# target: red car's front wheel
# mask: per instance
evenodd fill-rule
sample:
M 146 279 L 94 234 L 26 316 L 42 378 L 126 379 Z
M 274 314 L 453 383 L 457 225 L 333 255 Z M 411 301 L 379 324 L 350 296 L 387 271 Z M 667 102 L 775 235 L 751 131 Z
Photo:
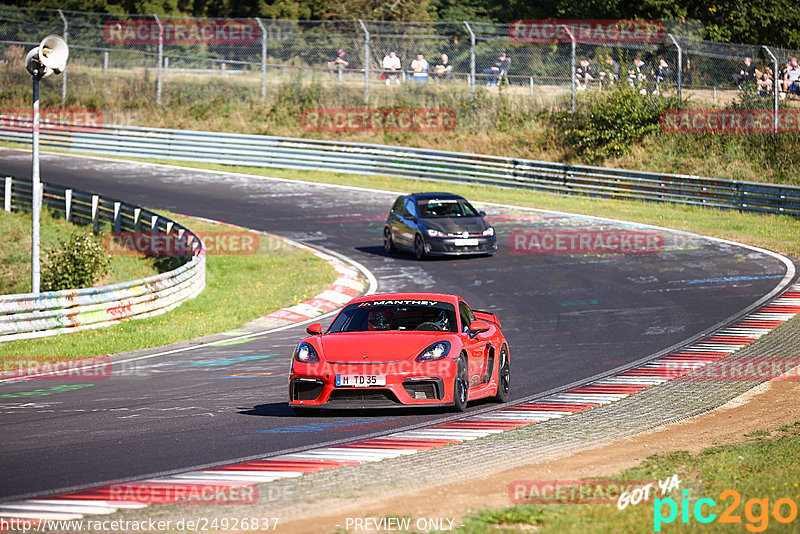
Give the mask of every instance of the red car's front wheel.
M 466 355 L 462 354 L 459 359 L 457 374 L 454 379 L 454 389 L 453 393 L 454 405 L 454 409 L 459 412 L 462 412 L 466 411 L 468 400 L 468 391 L 469 385 L 467 359 Z

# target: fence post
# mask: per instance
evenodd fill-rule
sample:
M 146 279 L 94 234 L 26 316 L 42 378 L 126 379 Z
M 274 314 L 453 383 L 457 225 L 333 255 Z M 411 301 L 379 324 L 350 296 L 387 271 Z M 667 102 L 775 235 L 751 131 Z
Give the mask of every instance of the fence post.
M 256 20 L 260 28 L 262 36 L 262 57 L 261 68 L 262 72 L 261 83 L 261 89 L 262 103 L 264 103 L 266 99 L 266 86 L 267 48 L 267 34 L 266 29 L 261 19 L 257 17 Z
M 668 36 L 671 39 L 677 50 L 678 55 L 677 76 L 677 92 L 679 101 L 678 104 L 679 109 L 683 108 L 682 107 L 682 68 L 683 64 L 682 59 L 682 49 L 677 40 L 673 35 L 674 34 L 669 33 Z
M 71 220 L 72 204 L 73 189 L 65 189 L 65 220 L 69 222 Z
M 570 71 L 569 76 L 571 88 L 571 111 L 575 112 L 576 92 L 576 82 L 575 78 L 576 60 L 576 40 L 570 28 L 566 25 L 561 25 L 558 27 L 563 27 L 566 31 L 571 43 L 570 66 Z
M 474 102 L 475 100 L 475 88 L 476 84 L 475 73 L 475 56 L 476 40 L 475 35 L 471 27 L 467 21 L 463 21 L 470 35 L 470 73 L 471 101 Z
M 169 57 L 165 55 L 164 60 L 164 71 L 163 76 L 165 81 L 168 77 L 169 67 Z
M 121 202 L 115 200 L 114 205 L 114 222 L 113 224 L 115 233 L 121 231 Z
M 368 104 L 369 98 L 369 76 L 370 68 L 369 69 L 370 62 L 370 35 L 368 30 L 362 19 L 357 19 L 365 35 L 364 46 L 364 61 L 365 83 L 364 102 Z
M 9 176 L 5 178 L 5 186 L 4 205 L 4 209 L 7 213 L 11 211 L 12 183 L 13 178 Z
M 58 12 L 63 22 L 63 38 L 65 42 L 68 42 L 68 22 L 63 13 L 61 9 L 57 9 Z M 61 98 L 62 102 L 66 100 L 67 86 L 67 72 L 66 67 L 62 74 L 62 87 Z
M 768 46 L 763 45 L 763 49 L 767 52 L 772 59 L 774 65 L 773 70 L 774 86 L 773 90 L 774 96 L 774 115 L 773 120 L 774 132 L 777 133 L 779 129 L 779 79 L 778 81 L 779 66 L 778 59 Z
M 99 229 L 99 195 L 92 195 L 91 200 L 91 212 L 93 231 L 95 233 L 97 233 Z
M 162 102 L 162 78 L 163 56 L 163 26 L 157 14 L 153 15 L 159 29 L 158 44 L 158 63 L 157 86 L 156 102 L 159 107 Z
M 107 74 L 109 61 L 109 54 L 107 50 L 105 52 L 104 50 L 103 67 L 103 74 Z

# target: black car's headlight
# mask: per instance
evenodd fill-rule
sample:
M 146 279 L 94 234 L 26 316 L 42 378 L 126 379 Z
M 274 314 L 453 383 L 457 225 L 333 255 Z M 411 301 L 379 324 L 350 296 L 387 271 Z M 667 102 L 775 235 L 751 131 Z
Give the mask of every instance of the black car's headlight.
M 495 231 L 493 227 L 489 227 L 485 230 L 484 230 L 482 234 L 485 236 L 493 236 L 495 233 Z
M 440 360 L 448 355 L 450 348 L 450 343 L 444 339 L 443 341 L 439 341 L 429 346 L 417 356 L 416 361 L 419 362 L 428 362 Z
M 305 342 L 301 342 L 298 346 L 295 351 L 294 356 L 295 360 L 304 363 L 314 363 L 319 362 L 319 357 L 316 351 L 312 345 Z
M 426 230 L 427 235 L 431 237 L 446 237 L 447 234 L 444 233 L 435 229 L 430 228 Z

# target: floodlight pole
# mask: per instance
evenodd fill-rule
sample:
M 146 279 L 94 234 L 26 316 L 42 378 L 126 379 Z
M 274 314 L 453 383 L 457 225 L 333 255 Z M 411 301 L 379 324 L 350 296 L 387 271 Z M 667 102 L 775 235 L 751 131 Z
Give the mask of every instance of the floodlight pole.
M 778 59 L 769 47 L 763 44 L 762 48 L 766 51 L 773 61 L 773 76 L 774 82 L 773 95 L 774 99 L 773 110 L 773 128 L 775 133 L 778 133 L 779 129 L 779 80 L 778 82 L 779 64 Z
M 31 293 L 40 294 L 40 220 L 41 196 L 39 153 L 39 82 L 42 76 L 42 68 L 33 75 L 32 135 L 32 231 L 31 238 L 32 242 L 31 253 Z
M 471 27 L 467 21 L 463 21 L 470 35 L 470 77 L 469 79 L 471 91 L 471 100 L 474 104 L 476 90 L 475 67 L 476 57 L 475 59 L 476 37 Z

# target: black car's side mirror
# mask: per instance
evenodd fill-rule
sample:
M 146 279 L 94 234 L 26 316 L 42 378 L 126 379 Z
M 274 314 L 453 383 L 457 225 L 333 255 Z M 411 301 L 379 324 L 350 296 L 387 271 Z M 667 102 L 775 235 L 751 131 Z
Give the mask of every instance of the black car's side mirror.
M 413 215 L 409 215 L 407 218 L 412 221 L 415 222 L 417 222 L 417 217 Z
M 482 217 L 484 217 L 488 214 L 484 211 L 480 211 L 479 214 Z

